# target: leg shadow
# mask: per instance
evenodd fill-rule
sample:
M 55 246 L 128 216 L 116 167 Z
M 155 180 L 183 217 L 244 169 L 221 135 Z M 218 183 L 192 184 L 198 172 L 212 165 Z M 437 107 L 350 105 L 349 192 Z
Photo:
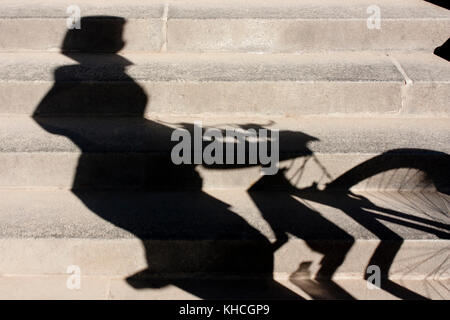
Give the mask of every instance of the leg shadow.
M 297 271 L 289 279 L 314 299 L 355 299 L 332 280 L 333 274 L 343 262 L 348 252 L 353 245 L 354 239 L 351 235 L 324 217 L 318 212 L 312 209 L 293 197 L 294 190 L 290 183 L 284 176 L 283 171 L 279 171 L 277 175 L 262 177 L 248 192 L 264 218 L 269 224 L 275 234 L 276 242 L 280 246 L 288 241 L 288 233 L 302 239 L 314 251 L 323 255 L 318 272 L 312 279 L 309 268 L 311 261 L 302 261 Z M 285 186 L 286 191 L 272 192 L 268 194 L 264 191 L 275 186 Z

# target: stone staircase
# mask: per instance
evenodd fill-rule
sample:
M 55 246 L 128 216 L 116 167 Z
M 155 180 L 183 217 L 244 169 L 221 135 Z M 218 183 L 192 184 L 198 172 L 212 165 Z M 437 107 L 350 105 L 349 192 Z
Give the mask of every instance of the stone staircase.
M 161 299 L 449 299 L 450 273 L 450 155 L 450 63 L 432 52 L 449 38 L 450 11 L 422 0 L 281 1 L 155 0 L 76 0 L 2 0 L 0 10 L 0 299 L 126 299 L 130 298 Z M 208 163 L 174 164 L 171 152 L 177 143 L 172 137 L 180 128 L 194 137 L 199 128 L 225 130 L 278 130 L 279 135 L 268 138 L 279 145 L 279 169 L 275 175 L 261 175 L 261 166 L 249 162 L 251 141 L 245 140 L 245 163 Z M 67 18 L 80 10 L 80 29 L 67 27 Z M 189 151 L 196 153 L 195 140 Z

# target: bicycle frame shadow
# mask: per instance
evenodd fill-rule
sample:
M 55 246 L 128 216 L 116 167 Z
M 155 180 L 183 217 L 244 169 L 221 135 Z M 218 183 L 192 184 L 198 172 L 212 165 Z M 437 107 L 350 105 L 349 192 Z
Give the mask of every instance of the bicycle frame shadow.
M 426 175 L 420 178 L 426 181 L 422 188 L 432 185 L 441 193 L 448 194 L 450 177 L 450 158 L 447 154 L 430 150 L 410 149 L 400 149 L 389 151 L 366 161 L 346 172 L 326 185 L 325 189 L 319 190 L 315 184 L 308 188 L 299 189 L 293 186 L 282 172 L 273 177 L 265 177 L 252 187 L 249 191 L 261 211 L 263 216 L 275 229 L 278 237 L 283 238 L 289 233 L 305 240 L 312 249 L 323 254 L 322 266 L 313 282 L 310 278 L 307 262 L 302 262 L 297 271 L 291 275 L 291 281 L 315 298 L 345 298 L 341 291 L 330 281 L 323 283 L 323 279 L 331 279 L 333 274 L 342 262 L 353 243 L 341 245 L 338 249 L 334 247 L 317 249 L 314 237 L 317 234 L 309 234 L 304 225 L 299 226 L 287 222 L 283 224 L 280 220 L 285 212 L 296 212 L 295 207 L 302 208 L 306 205 L 294 200 L 293 196 L 306 200 L 338 209 L 377 237 L 381 242 L 375 250 L 366 267 L 373 265 L 379 266 L 381 271 L 381 288 L 400 299 L 426 299 L 425 297 L 410 290 L 389 279 L 389 272 L 396 256 L 404 241 L 402 237 L 380 221 L 393 223 L 432 234 L 441 239 L 450 239 L 450 224 L 415 216 L 377 205 L 365 197 L 352 192 L 351 188 L 359 183 L 376 175 L 393 170 L 405 168 L 418 170 Z M 280 208 L 281 213 L 273 217 L 274 210 L 267 210 L 266 198 L 255 191 L 270 189 L 276 179 L 276 185 L 285 185 L 284 192 L 281 196 L 285 200 L 278 200 L 279 203 L 294 203 L 290 206 Z M 323 230 L 329 236 L 339 239 L 334 229 Z M 306 224 L 313 228 L 321 225 L 308 218 Z M 340 256 L 334 264 L 326 261 Z M 442 213 L 448 217 L 444 207 Z M 324 291 L 324 285 L 329 287 Z M 367 280 L 369 275 L 365 274 Z

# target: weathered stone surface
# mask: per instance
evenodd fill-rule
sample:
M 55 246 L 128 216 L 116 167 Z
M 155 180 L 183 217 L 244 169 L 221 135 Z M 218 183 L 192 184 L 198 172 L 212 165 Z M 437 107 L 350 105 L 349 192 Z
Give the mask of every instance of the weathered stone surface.
M 450 107 L 450 63 L 439 57 L 422 53 L 392 53 L 391 56 L 401 67 L 408 78 L 409 82 L 404 89 L 404 94 L 405 98 L 403 112 L 411 114 L 429 114 L 437 116 L 444 116 L 449 113 Z
M 280 167 L 288 167 L 292 175 L 305 164 L 304 175 L 297 186 L 306 187 L 324 174 L 323 166 L 333 178 L 365 161 L 392 149 L 425 149 L 432 154 L 412 152 L 385 158 L 393 163 L 400 161 L 403 157 L 410 162 L 412 156 L 422 160 L 425 168 L 429 165 L 433 167 L 445 165 L 445 159 L 437 159 L 448 153 L 448 119 L 344 118 L 307 117 L 303 118 L 272 118 L 273 123 L 267 126 L 267 118 L 204 118 L 164 117 L 157 119 L 119 118 L 40 118 L 40 124 L 60 131 L 61 135 L 49 133 L 38 125 L 35 120 L 24 117 L 5 117 L 0 120 L 0 149 L 1 165 L 0 186 L 46 186 L 71 187 L 79 158 L 83 154 L 83 163 L 89 166 L 79 172 L 77 183 L 87 186 L 103 185 L 120 186 L 144 186 L 154 188 L 197 188 L 197 169 L 202 179 L 202 185 L 207 188 L 222 187 L 247 188 L 260 178 L 260 168 L 256 166 L 226 166 L 222 167 L 189 165 L 175 166 L 170 159 L 170 150 L 176 144 L 169 139 L 174 127 L 188 127 L 196 121 L 203 121 L 203 127 L 234 128 L 250 126 L 280 130 Z M 365 187 L 387 189 L 398 189 L 407 172 L 398 171 L 398 178 L 388 178 L 389 173 L 385 173 L 386 182 L 382 183 L 375 178 Z M 412 179 L 404 188 L 423 187 L 419 180 Z M 310 156 L 312 151 L 323 165 L 318 165 Z M 64 136 L 64 132 L 74 137 L 74 142 Z M 387 170 L 400 169 L 389 165 Z M 180 181 L 179 176 L 185 177 Z
M 339 1 L 333 0 L 311 1 L 286 1 L 275 3 L 266 0 L 248 1 L 181 1 L 162 0 L 158 1 L 127 1 L 126 5 L 117 0 L 105 2 L 80 0 L 76 3 L 80 8 L 82 16 L 105 15 L 122 17 L 128 21 L 125 30 L 124 38 L 127 43 L 123 50 L 128 51 L 149 51 L 158 52 L 162 50 L 176 51 L 289 52 L 296 52 L 308 50 L 378 50 L 383 49 L 432 50 L 443 43 L 448 37 L 448 30 L 450 26 L 450 15 L 445 9 L 420 1 L 377 1 L 377 5 L 380 10 L 381 28 L 373 30 L 367 28 L 367 19 L 374 11 L 367 11 L 374 1 Z M 70 15 L 65 11 L 73 2 L 48 0 L 31 4 L 26 1 L 8 0 L 2 2 L 0 9 L 0 26 L 3 32 L 0 36 L 0 50 L 57 50 L 66 30 L 65 19 Z
M 314 20 L 310 19 L 302 20 L 222 19 L 200 19 L 196 20 L 178 19 L 172 19 L 168 21 L 168 42 L 167 47 L 169 51 L 192 52 L 301 52 L 319 50 L 423 50 L 432 51 L 446 41 L 450 24 L 450 19 L 441 20 L 395 20 L 382 20 L 382 27 L 378 29 L 368 29 L 366 19 L 355 20 L 335 19 Z
M 361 279 L 374 252 L 382 242 L 398 249 L 389 270 L 389 277 L 400 279 L 449 279 L 449 270 L 445 265 L 449 219 L 441 214 L 449 200 L 445 195 L 434 193 L 358 192 L 354 194 L 365 199 L 363 207 L 355 198 L 326 192 L 314 194 L 302 193 L 292 196 L 288 193 L 274 192 L 269 194 L 239 190 L 211 190 L 204 193 L 137 192 L 129 191 L 92 191 L 83 193 L 58 190 L 11 190 L 1 189 L 2 199 L 0 214 L 0 246 L 3 258 L 0 262 L 1 275 L 65 275 L 68 265 L 78 265 L 84 277 L 126 277 L 148 267 L 157 277 L 176 276 L 188 277 L 227 270 L 232 273 L 239 269 L 244 277 L 249 271 L 252 276 L 258 276 L 258 270 L 241 268 L 247 251 L 260 252 L 259 260 L 267 254 L 264 248 L 277 237 L 273 232 L 283 225 L 291 235 L 275 253 L 273 258 L 275 278 L 285 279 L 297 269 L 300 262 L 310 261 L 311 277 L 319 270 L 323 254 L 333 255 L 343 250 L 345 259 L 334 275 L 337 279 L 346 278 Z M 376 217 L 380 223 L 377 227 L 370 222 Z M 277 216 L 277 226 L 273 225 L 272 216 Z M 374 207 L 369 211 L 365 211 L 369 204 Z
M 376 114 L 397 113 L 401 108 L 401 89 L 403 85 L 403 77 L 388 57 L 372 53 L 338 53 L 331 55 L 322 53 L 299 55 L 272 55 L 266 56 L 249 54 L 229 55 L 155 55 L 133 54 L 124 56 L 110 55 L 70 55 L 80 63 L 74 63 L 72 59 L 56 54 L 9 54 L 3 53 L 0 65 L 0 112 L 10 114 L 31 114 L 50 90 L 55 78 L 59 94 L 41 112 L 56 115 L 83 115 L 99 113 L 124 114 L 140 113 L 191 114 L 213 113 L 226 114 L 256 114 L 291 115 L 314 114 L 362 114 L 371 113 Z M 133 105 L 140 110 L 133 112 Z

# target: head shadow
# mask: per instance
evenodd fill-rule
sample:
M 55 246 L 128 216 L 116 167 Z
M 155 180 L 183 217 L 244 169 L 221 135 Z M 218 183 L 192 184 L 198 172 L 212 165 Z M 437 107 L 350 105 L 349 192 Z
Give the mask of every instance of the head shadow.
M 81 18 L 81 29 L 69 29 L 61 45 L 61 53 L 77 63 L 61 66 L 54 70 L 54 85 L 41 101 L 34 112 L 33 117 L 98 116 L 143 116 L 149 97 L 142 87 L 137 84 L 125 71 L 133 63 L 117 53 L 125 47 L 123 36 L 123 31 L 126 22 L 124 18 L 111 16 L 91 16 Z M 44 125 L 44 121 L 39 121 Z
M 77 52 L 100 53 L 116 53 L 122 50 L 126 44 L 123 38 L 124 27 L 126 23 L 125 19 L 121 17 L 111 16 L 90 16 L 86 17 L 82 17 L 80 21 L 80 29 L 69 29 L 66 34 L 61 46 L 61 53 L 69 56 Z

